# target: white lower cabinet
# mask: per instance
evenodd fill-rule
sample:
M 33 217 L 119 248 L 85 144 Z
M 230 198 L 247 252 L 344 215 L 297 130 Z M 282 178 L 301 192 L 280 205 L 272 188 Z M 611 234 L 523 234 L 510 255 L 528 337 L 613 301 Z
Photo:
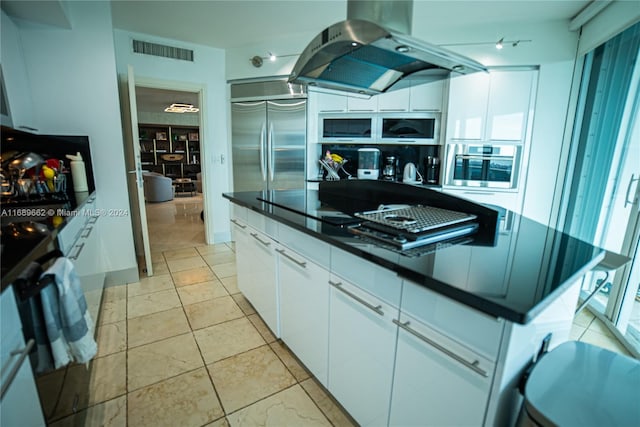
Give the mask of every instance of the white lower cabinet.
M 33 427 L 46 425 L 44 419 L 29 357 L 29 353 L 34 343 L 32 339 L 26 346 L 23 335 L 21 319 L 16 304 L 16 299 L 12 288 L 9 284 L 2 293 L 0 299 L 0 329 L 1 335 L 0 356 L 2 396 L 0 400 L 0 426 L 16 426 Z
M 398 339 L 389 426 L 479 426 L 483 424 L 488 403 L 494 367 L 492 362 L 432 329 L 412 316 L 401 313 L 400 319 L 395 322 L 400 326 Z
M 320 266 L 288 248 L 283 246 L 276 249 L 278 253 L 278 271 L 280 298 L 280 316 L 281 338 L 304 364 L 323 385 L 327 387 L 328 344 L 329 281 L 329 272 Z
M 395 344 L 398 327 L 391 321 L 398 316 L 398 308 L 390 305 L 337 276 L 332 275 L 330 282 L 329 351 L 329 374 L 328 389 L 358 423 L 363 426 L 378 426 L 387 424 L 391 394 L 395 353 Z
M 275 254 L 276 242 L 264 234 L 248 226 L 237 219 L 233 219 L 234 229 L 234 236 L 236 240 L 236 259 L 238 288 L 254 307 L 274 334 L 279 338 L 278 300 L 276 268 L 276 258 Z

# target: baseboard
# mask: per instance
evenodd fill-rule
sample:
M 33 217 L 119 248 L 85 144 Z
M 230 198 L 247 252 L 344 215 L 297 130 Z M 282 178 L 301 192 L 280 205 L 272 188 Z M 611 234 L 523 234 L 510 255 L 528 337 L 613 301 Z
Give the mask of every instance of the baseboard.
M 105 287 L 115 286 L 130 283 L 134 283 L 139 281 L 140 279 L 137 267 L 133 267 L 128 269 L 116 271 L 107 272 L 105 279 Z

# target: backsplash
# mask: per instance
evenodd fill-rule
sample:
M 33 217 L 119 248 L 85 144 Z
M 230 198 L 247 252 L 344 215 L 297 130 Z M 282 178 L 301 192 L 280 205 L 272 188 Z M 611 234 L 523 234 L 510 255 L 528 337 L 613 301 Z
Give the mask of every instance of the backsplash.
M 386 156 L 393 156 L 397 159 L 396 180 L 400 181 L 402 178 L 402 173 L 406 164 L 410 162 L 415 164 L 418 172 L 426 179 L 427 173 L 427 158 L 441 158 L 441 152 L 442 147 L 437 145 L 418 145 L 362 144 L 322 144 L 322 157 L 327 151 L 338 154 L 347 161 L 344 166 L 344 170 L 351 175 L 355 177 L 357 175 L 358 163 L 358 149 L 367 147 L 372 148 L 376 148 L 380 150 L 380 170 L 382 170 Z M 436 175 L 436 180 L 435 185 L 440 184 L 439 173 L 439 169 Z M 326 179 L 326 171 L 320 170 L 322 173 L 322 179 Z M 345 172 L 340 172 L 341 178 L 347 178 Z

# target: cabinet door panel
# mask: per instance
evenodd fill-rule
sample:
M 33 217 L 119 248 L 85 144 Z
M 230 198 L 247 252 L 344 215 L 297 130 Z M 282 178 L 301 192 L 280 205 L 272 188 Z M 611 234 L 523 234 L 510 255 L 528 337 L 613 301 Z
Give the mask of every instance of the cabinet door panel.
M 444 81 L 438 81 L 416 86 L 411 88 L 410 105 L 410 111 L 420 112 L 421 111 L 441 111 L 443 103 L 443 93 Z
M 491 74 L 490 94 L 487 112 L 487 124 L 488 128 L 487 139 L 493 140 L 524 141 L 529 108 L 532 82 L 532 71 L 514 71 L 512 72 L 495 72 Z
M 368 98 L 364 98 L 349 96 L 347 100 L 347 107 L 348 111 L 353 112 L 377 112 L 378 108 L 378 96 L 372 96 Z
M 343 112 L 347 111 L 347 96 L 342 95 L 317 92 L 317 98 L 318 112 Z
M 378 108 L 380 112 L 408 112 L 411 89 L 407 88 L 377 95 L 378 99 Z
M 478 140 L 483 139 L 485 133 L 487 106 L 489 95 L 490 74 L 485 73 L 475 73 L 470 75 L 454 77 L 450 81 L 450 92 L 447 125 L 447 139 L 463 139 Z
M 332 286 L 330 292 L 329 373 L 329 389 L 332 394 L 356 420 L 361 426 L 386 425 L 390 401 L 397 327 L 391 320 L 398 314 L 398 308 L 389 305 L 334 275 L 331 280 Z
M 278 306 L 277 284 L 276 271 L 275 242 L 265 235 L 248 227 L 247 245 L 248 255 L 241 267 L 247 269 L 248 276 L 245 285 L 245 289 L 249 292 L 245 295 L 274 334 L 279 337 Z
M 395 372 L 390 413 L 390 425 L 452 426 L 479 426 L 483 424 L 490 391 L 492 372 L 492 364 L 461 349 L 429 332 L 429 329 L 409 316 L 403 316 L 402 322 L 409 321 L 412 329 L 443 346 L 446 350 L 469 361 L 478 360 L 478 365 L 487 372 L 487 377 L 482 376 L 440 350 L 403 329 L 399 330 Z
M 296 355 L 323 385 L 327 386 L 328 334 L 328 326 L 329 272 L 286 247 L 278 249 L 278 269 L 280 293 L 280 312 L 281 336 L 283 340 Z

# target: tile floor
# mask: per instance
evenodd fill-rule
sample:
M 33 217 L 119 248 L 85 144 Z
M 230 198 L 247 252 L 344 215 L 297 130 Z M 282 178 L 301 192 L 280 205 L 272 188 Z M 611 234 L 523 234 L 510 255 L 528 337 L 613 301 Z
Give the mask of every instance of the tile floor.
M 38 379 L 41 386 L 54 391 L 64 387 L 62 396 L 72 396 L 73 387 L 89 387 L 90 393 L 75 403 L 81 411 L 74 415 L 68 409 L 73 403 L 64 398 L 44 409 L 54 421 L 51 426 L 236 426 L 273 425 L 310 426 L 319 425 L 350 426 L 355 424 L 281 341 L 276 339 L 236 287 L 234 243 L 204 245 L 204 228 L 200 219 L 202 200 L 200 196 L 176 198 L 173 202 L 148 205 L 148 217 L 155 275 L 131 284 L 106 288 L 97 329 L 99 352 L 93 363 L 91 379 L 84 378 L 84 366 L 73 366 L 62 373 L 58 371 Z M 600 321 L 586 310 L 576 317 L 570 337 L 629 355 Z
M 45 409 L 53 426 L 250 426 L 254 425 L 295 426 L 351 426 L 355 424 L 281 341 L 276 339 L 237 288 L 235 274 L 235 256 L 232 244 L 204 245 L 204 229 L 200 219 L 201 197 L 181 197 L 172 202 L 148 206 L 153 261 L 155 272 L 154 277 L 143 277 L 140 282 L 106 288 L 97 328 L 99 353 L 93 362 L 91 377 L 86 379 L 84 366 L 77 365 L 39 378 L 40 385 L 64 397 Z M 71 414 L 72 398 L 74 388 L 87 388 L 91 391 L 76 402 L 79 413 Z

